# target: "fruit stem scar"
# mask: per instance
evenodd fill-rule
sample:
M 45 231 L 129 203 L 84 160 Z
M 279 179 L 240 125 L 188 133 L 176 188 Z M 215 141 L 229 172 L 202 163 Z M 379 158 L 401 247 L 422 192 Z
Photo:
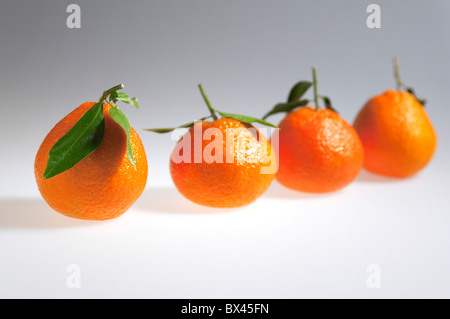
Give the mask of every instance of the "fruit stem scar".
M 218 118 L 213 107 L 212 106 L 202 86 L 202 84 L 198 84 L 200 91 L 204 100 L 207 105 L 213 119 L 213 120 L 217 120 Z
M 114 87 L 107 90 L 103 92 L 103 93 L 100 99 L 99 98 L 99 103 L 101 103 L 112 93 L 116 91 L 120 90 L 124 88 L 124 85 L 122 84 L 121 84 L 114 86 Z
M 316 111 L 319 111 L 319 103 L 318 98 L 319 100 L 318 89 L 317 72 L 315 67 L 312 68 L 313 74 L 313 79 L 314 93 L 314 97 L 315 107 Z
M 403 89 L 403 83 L 401 79 L 399 68 L 399 61 L 398 57 L 396 57 L 393 59 L 394 71 L 394 75 L 396 80 L 397 90 L 397 91 L 401 92 Z

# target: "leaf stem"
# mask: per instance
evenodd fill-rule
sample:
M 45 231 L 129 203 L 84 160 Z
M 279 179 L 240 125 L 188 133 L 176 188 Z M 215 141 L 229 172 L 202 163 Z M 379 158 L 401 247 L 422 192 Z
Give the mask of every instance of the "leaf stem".
M 394 72 L 395 80 L 396 78 L 397 91 L 399 91 L 399 92 L 403 90 L 403 83 L 401 79 L 399 68 L 399 61 L 398 57 L 395 57 L 393 60 Z
M 213 119 L 213 120 L 217 120 L 218 118 L 213 107 L 212 106 L 202 86 L 202 84 L 198 84 L 198 86 L 205 102 L 207 105 Z
M 116 91 L 120 90 L 124 88 L 124 85 L 122 84 L 121 84 L 114 86 L 114 87 L 107 90 L 103 92 L 103 93 L 100 99 L 99 98 L 99 103 L 101 103 L 112 93 Z
M 319 111 L 319 100 L 318 89 L 317 72 L 315 67 L 312 68 L 313 74 L 313 79 L 314 93 L 314 97 L 315 107 L 316 111 Z

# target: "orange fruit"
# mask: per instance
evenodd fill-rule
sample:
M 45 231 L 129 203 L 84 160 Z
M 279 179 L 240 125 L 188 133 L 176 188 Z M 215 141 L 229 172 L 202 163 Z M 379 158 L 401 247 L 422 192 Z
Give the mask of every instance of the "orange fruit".
M 180 140 L 172 153 L 170 164 L 170 173 L 176 187 L 181 194 L 193 202 L 205 206 L 221 208 L 229 208 L 242 206 L 252 203 L 266 191 L 275 177 L 275 170 L 264 174 L 264 168 L 270 163 L 276 163 L 275 155 L 269 142 L 253 125 L 244 123 L 232 118 L 221 118 L 212 122 L 197 122 Z M 181 143 L 192 150 L 188 161 L 174 160 L 179 156 L 182 148 Z M 208 145 L 215 142 L 221 142 L 219 146 L 211 152 L 207 152 Z M 204 134 L 212 128 L 213 141 L 203 138 Z M 200 145 L 198 152 L 200 161 L 195 162 L 195 151 L 196 145 Z M 214 160 L 208 159 L 209 155 L 216 156 Z M 233 140 L 234 147 L 230 144 L 229 140 Z M 227 144 L 227 135 L 234 138 L 229 138 Z M 234 136 L 229 134 L 235 132 Z
M 264 135 L 251 124 L 255 122 L 265 125 L 275 127 L 274 125 L 263 120 L 248 116 L 222 112 L 213 108 L 200 83 L 198 86 L 211 115 L 203 118 L 199 121 L 182 125 L 178 128 L 189 128 L 188 132 L 178 141 L 171 155 L 170 162 L 170 173 L 177 190 L 186 198 L 199 205 L 218 208 L 232 208 L 247 205 L 253 202 L 266 191 L 274 179 L 277 167 L 276 162 L 276 156 L 271 144 Z M 168 133 L 177 128 L 158 128 L 145 130 L 158 133 Z M 214 121 L 203 121 L 211 117 Z
M 364 167 L 371 172 L 391 177 L 406 177 L 414 175 L 425 167 L 433 157 L 437 144 L 437 136 L 430 120 L 424 108 L 413 95 L 408 92 L 389 90 L 384 93 L 371 98 L 365 105 L 356 117 L 354 125 L 362 140 L 365 151 L 365 158 Z
M 130 139 L 136 167 L 134 168 L 127 156 L 127 136 L 124 130 L 109 115 L 110 104 L 103 104 L 103 110 L 105 121 L 105 130 L 101 144 L 96 150 L 70 169 L 48 180 L 43 177 L 49 157 L 49 152 L 58 140 L 64 136 L 74 125 L 96 102 L 85 102 L 61 120 L 48 134 L 40 146 L 35 159 L 35 177 L 40 193 L 45 200 L 53 209 L 62 214 L 74 218 L 90 220 L 106 220 L 115 218 L 121 215 L 130 208 L 135 201 L 140 197 L 146 185 L 148 169 L 146 156 L 142 142 L 135 130 L 131 128 Z
M 313 81 L 302 81 L 298 83 L 291 89 L 287 103 L 279 103 L 262 118 L 264 119 L 274 114 L 284 112 L 289 112 L 279 125 L 278 146 L 279 150 L 278 155 L 279 167 L 276 177 L 278 182 L 288 188 L 302 192 L 317 193 L 323 193 L 335 191 L 343 188 L 355 180 L 363 166 L 364 154 L 362 143 L 355 129 L 342 118 L 333 107 L 331 101 L 328 97 L 319 95 L 316 69 L 312 67 Z M 315 108 L 307 106 L 311 101 L 302 97 L 312 86 L 314 90 L 314 96 Z M 321 98 L 325 105 L 325 109 L 321 108 L 319 104 Z M 277 136 L 272 135 L 272 144 Z
M 279 167 L 276 177 L 277 181 L 287 187 L 298 191 L 314 193 L 332 192 L 343 188 L 352 182 L 358 175 L 363 165 L 364 155 L 363 147 L 360 139 L 354 128 L 335 112 L 327 109 L 316 110 L 308 106 L 291 111 L 279 124 Z

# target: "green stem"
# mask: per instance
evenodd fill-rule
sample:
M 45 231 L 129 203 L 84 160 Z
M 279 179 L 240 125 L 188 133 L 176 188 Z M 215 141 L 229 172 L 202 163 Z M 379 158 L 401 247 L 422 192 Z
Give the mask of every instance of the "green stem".
M 99 103 L 101 103 L 112 93 L 116 91 L 120 90 L 124 88 L 124 85 L 122 84 L 121 84 L 114 86 L 114 87 L 107 90 L 103 92 L 103 93 L 100 99 L 99 98 Z
M 319 111 L 319 100 L 318 89 L 317 72 L 315 67 L 312 68 L 313 72 L 313 79 L 314 93 L 314 97 L 315 107 L 316 111 Z
M 217 120 L 218 118 L 213 107 L 212 106 L 202 86 L 202 84 L 199 84 L 198 86 L 205 102 L 207 105 L 213 119 L 213 120 Z
M 398 57 L 395 57 L 393 60 L 394 70 L 394 74 L 396 81 L 397 91 L 399 91 L 399 92 L 403 90 L 403 83 L 400 76 L 399 65 L 399 61 Z

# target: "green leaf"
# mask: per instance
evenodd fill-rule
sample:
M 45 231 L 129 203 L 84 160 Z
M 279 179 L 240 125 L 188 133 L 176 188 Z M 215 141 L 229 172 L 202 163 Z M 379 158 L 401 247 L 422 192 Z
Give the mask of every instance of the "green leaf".
M 259 123 L 268 126 L 276 128 L 278 127 L 262 119 L 257 118 L 244 115 L 235 114 L 222 112 L 217 110 L 214 110 L 223 117 L 231 118 L 235 119 L 244 123 L 249 123 L 247 124 L 254 123 Z
M 326 109 L 330 110 L 336 113 L 338 113 L 338 112 L 332 105 L 331 99 L 329 97 L 325 96 L 321 96 L 322 99 L 325 105 Z
M 258 123 L 276 128 L 278 127 L 262 119 L 257 118 L 243 115 L 228 113 L 223 112 L 219 111 L 218 110 L 213 108 L 205 92 L 204 91 L 202 84 L 199 84 L 198 86 L 205 102 L 206 103 L 211 114 L 211 117 L 216 120 L 217 118 L 215 113 L 217 113 L 223 117 L 231 118 L 235 119 L 244 123 Z
M 116 94 L 117 94 L 116 91 L 124 88 L 124 86 L 123 84 L 119 84 L 103 92 L 103 93 L 99 101 L 102 101 L 109 97 L 111 101 L 111 95 Z
M 415 90 L 413 88 L 409 87 L 405 89 L 407 90 L 407 92 L 413 95 L 420 104 L 422 104 L 423 107 L 425 107 L 427 102 L 425 99 L 421 98 L 419 98 L 415 92 Z
M 148 129 L 144 129 L 144 131 L 154 132 L 155 133 L 162 134 L 166 133 L 171 132 L 177 129 L 179 127 L 176 127 L 172 128 L 160 128 Z M 192 124 L 191 126 L 194 124 L 192 123 L 190 124 Z
M 121 92 L 119 93 L 115 91 L 110 94 L 110 100 L 117 100 L 125 103 L 130 104 L 134 106 L 138 109 L 139 109 L 138 99 L 136 97 L 132 98 L 127 94 Z
M 278 104 L 262 118 L 264 120 L 270 116 L 279 113 L 286 113 L 290 112 L 296 108 L 299 107 L 305 106 L 311 102 L 308 100 L 300 100 L 302 101 L 298 101 L 289 103 L 280 103 Z
M 194 122 L 191 122 L 177 127 L 169 128 L 160 128 L 148 129 L 144 129 L 144 131 L 147 131 L 162 134 L 174 131 L 175 130 L 181 128 L 189 128 L 193 126 L 196 122 L 202 121 L 206 119 L 211 118 L 211 116 L 206 116 L 208 117 L 204 117 Z
M 127 155 L 134 168 L 136 169 L 136 165 L 134 159 L 132 151 L 130 139 L 131 127 L 130 123 L 128 119 L 124 113 L 118 108 L 117 107 L 113 107 L 109 109 L 109 114 L 112 119 L 123 128 L 127 136 Z
M 64 136 L 55 143 L 49 153 L 49 157 L 46 169 L 44 173 L 44 178 L 47 179 L 51 178 L 70 169 L 90 154 L 95 151 L 100 144 L 103 138 L 105 126 L 102 103 L 97 103 L 86 112 Z
M 114 101 L 117 100 L 118 93 L 115 91 L 114 91 L 110 93 L 109 98 L 110 101 Z
M 302 81 L 298 83 L 291 89 L 288 99 L 288 103 L 294 102 L 300 100 L 302 97 L 308 90 L 312 85 L 312 83 L 307 81 Z
M 141 108 L 140 107 L 138 102 L 138 98 L 134 97 L 130 99 L 130 104 L 134 106 L 137 109 Z

